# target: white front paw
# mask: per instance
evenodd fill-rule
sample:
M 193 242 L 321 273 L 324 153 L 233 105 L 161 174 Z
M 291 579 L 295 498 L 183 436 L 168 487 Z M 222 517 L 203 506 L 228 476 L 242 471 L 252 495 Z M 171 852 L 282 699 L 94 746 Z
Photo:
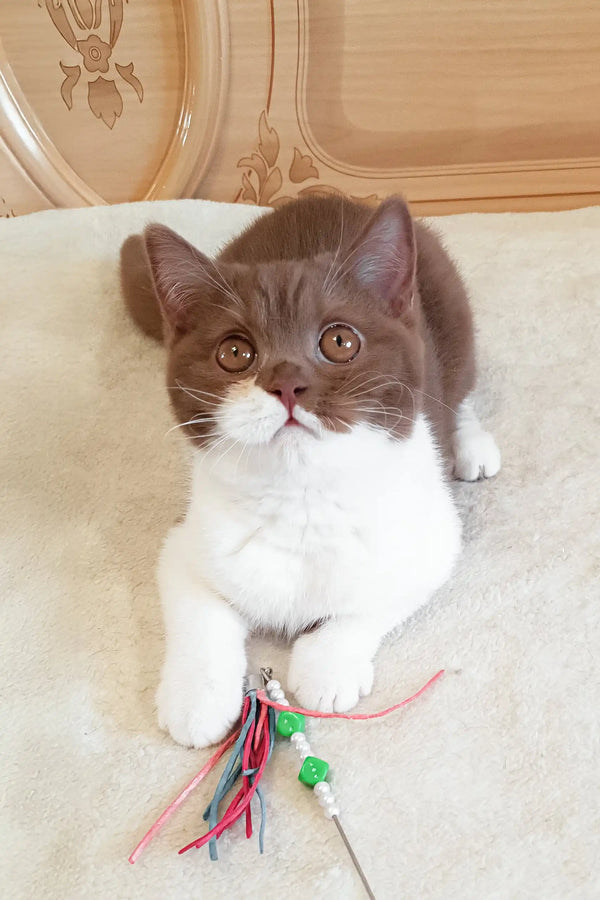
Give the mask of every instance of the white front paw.
M 343 642 L 337 645 L 333 636 L 325 636 L 318 631 L 311 634 L 301 636 L 296 640 L 292 652 L 288 678 L 288 685 L 302 707 L 327 712 L 345 712 L 356 705 L 360 697 L 368 695 L 372 691 L 374 672 L 371 660 L 354 647 L 344 646 Z
M 471 430 L 458 429 L 454 434 L 453 447 L 455 460 L 454 473 L 458 479 L 469 482 L 476 481 L 482 478 L 490 478 L 497 474 L 501 467 L 501 458 L 499 449 L 492 434 L 481 429 Z
M 165 664 L 156 697 L 159 726 L 169 733 L 176 742 L 189 747 L 202 748 L 222 740 L 227 734 L 240 715 L 243 695 L 243 674 L 223 670 L 213 678 L 207 677 L 206 673 L 192 670 L 180 665 Z

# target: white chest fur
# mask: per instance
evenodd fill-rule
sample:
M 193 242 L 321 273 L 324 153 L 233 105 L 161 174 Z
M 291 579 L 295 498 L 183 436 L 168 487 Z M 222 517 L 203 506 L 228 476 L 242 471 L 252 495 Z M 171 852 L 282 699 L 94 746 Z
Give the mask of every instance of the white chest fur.
M 199 576 L 240 611 L 252 626 L 272 627 L 292 633 L 314 621 L 344 613 L 372 613 L 374 617 L 401 623 L 447 579 L 460 546 L 460 525 L 427 422 L 420 417 L 409 440 L 396 443 L 383 434 L 359 428 L 347 435 L 331 435 L 319 441 L 305 438 L 275 456 L 261 451 L 238 463 L 236 453 L 228 454 L 217 464 L 200 454 L 195 458 L 191 503 L 181 534 L 181 549 Z

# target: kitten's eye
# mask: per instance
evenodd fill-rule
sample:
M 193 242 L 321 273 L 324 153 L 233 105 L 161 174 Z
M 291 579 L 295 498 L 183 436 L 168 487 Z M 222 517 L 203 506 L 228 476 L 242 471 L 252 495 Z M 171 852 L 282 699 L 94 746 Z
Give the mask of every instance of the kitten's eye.
M 319 342 L 319 349 L 327 361 L 334 363 L 347 363 L 353 360 L 357 355 L 361 347 L 361 341 L 357 332 L 349 326 L 344 324 L 335 324 L 327 327 L 322 333 Z
M 256 353 L 253 347 L 247 339 L 240 336 L 234 335 L 224 339 L 219 345 L 217 352 L 217 360 L 219 364 L 225 371 L 233 373 L 241 372 L 247 370 L 252 364 L 256 356 Z

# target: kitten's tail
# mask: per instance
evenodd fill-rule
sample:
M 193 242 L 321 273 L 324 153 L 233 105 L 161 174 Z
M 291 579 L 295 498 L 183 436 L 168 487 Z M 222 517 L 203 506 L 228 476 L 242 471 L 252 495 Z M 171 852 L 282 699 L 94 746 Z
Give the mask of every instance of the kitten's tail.
M 122 291 L 126 306 L 133 320 L 144 333 L 160 342 L 163 342 L 163 321 L 151 274 L 150 267 L 142 235 L 136 234 L 127 238 L 121 247 L 120 258 L 120 275 Z

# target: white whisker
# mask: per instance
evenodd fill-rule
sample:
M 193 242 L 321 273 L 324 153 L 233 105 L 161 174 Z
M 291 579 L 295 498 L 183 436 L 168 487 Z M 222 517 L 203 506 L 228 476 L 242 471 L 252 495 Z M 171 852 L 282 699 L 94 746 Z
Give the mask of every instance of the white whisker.
M 243 306 L 243 302 L 241 298 L 234 290 L 224 277 L 216 262 L 211 260 L 211 264 L 220 280 L 220 282 L 215 279 L 207 269 L 205 266 L 202 271 L 204 277 L 221 293 L 225 294 L 237 306 Z
M 245 441 L 242 446 L 242 448 L 235 465 L 235 474 L 236 480 L 238 476 L 238 472 L 240 464 L 245 452 L 250 445 L 248 441 Z
M 323 283 L 323 290 L 326 295 L 329 290 L 329 282 L 332 272 L 334 266 L 337 261 L 341 248 L 343 239 L 344 219 L 344 201 L 341 197 L 341 215 L 340 234 L 337 248 L 334 257 L 333 257 L 327 273 Z
M 212 469 L 220 463 L 223 459 L 234 447 L 238 445 L 239 442 L 228 438 L 231 442 L 230 446 L 218 457 L 218 459 L 213 462 Z
M 181 384 L 181 382 L 177 381 L 175 386 L 168 386 L 167 390 L 181 390 L 193 399 L 198 400 L 208 405 L 214 405 L 212 406 L 222 405 L 224 399 L 218 395 L 198 389 L 192 389 Z M 211 403 L 203 398 L 204 396 L 216 399 L 219 403 Z
M 202 460 L 208 460 L 209 456 L 217 449 L 225 443 L 231 439 L 227 435 L 222 435 L 218 440 L 214 440 L 209 443 L 207 447 L 202 447 L 203 453 Z
M 233 288 L 230 283 L 226 280 L 218 264 L 215 260 L 212 260 L 212 263 L 217 274 L 221 280 L 223 284 L 227 289 L 227 295 L 236 302 L 243 307 L 243 303 L 242 299 L 239 295 Z
M 328 289 L 329 292 L 334 289 L 337 285 L 347 273 L 344 269 L 347 264 L 355 254 L 370 242 L 374 242 L 372 236 L 368 236 L 356 246 L 350 250 L 335 272 Z
M 214 421 L 214 417 L 211 415 L 207 415 L 202 417 L 196 417 L 187 421 L 173 425 L 172 427 L 168 429 L 164 436 L 165 438 L 174 431 L 189 425 L 204 424 L 204 422 Z
M 435 397 L 416 387 L 414 390 L 426 397 L 437 403 L 451 412 L 456 415 L 456 410 L 452 408 L 442 401 Z

